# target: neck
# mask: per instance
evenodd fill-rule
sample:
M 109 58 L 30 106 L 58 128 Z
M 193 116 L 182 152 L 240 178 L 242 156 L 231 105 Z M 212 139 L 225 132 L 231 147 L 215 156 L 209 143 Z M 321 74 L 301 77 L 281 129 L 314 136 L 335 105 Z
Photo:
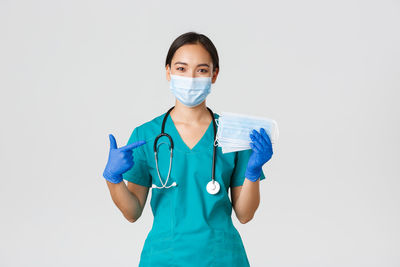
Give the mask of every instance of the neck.
M 174 109 L 172 110 L 170 114 L 174 119 L 174 121 L 177 121 L 189 124 L 196 124 L 200 122 L 205 120 L 209 120 L 210 115 L 205 102 L 207 101 L 204 101 L 200 104 L 194 107 L 188 107 L 183 104 L 177 100 L 176 100 Z

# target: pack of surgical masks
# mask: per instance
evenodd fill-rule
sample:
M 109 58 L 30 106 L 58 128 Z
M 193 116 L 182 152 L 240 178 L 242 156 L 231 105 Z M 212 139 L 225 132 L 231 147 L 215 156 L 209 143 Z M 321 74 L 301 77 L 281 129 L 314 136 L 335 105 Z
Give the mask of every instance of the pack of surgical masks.
M 250 134 L 253 129 L 257 130 L 259 133 L 261 128 L 264 128 L 273 144 L 277 141 L 279 134 L 278 127 L 276 121 L 268 118 L 259 117 L 227 112 L 222 112 L 216 121 L 218 128 L 215 143 L 222 148 L 222 152 L 226 153 L 244 150 L 251 149 L 250 144 L 252 141 L 250 138 Z

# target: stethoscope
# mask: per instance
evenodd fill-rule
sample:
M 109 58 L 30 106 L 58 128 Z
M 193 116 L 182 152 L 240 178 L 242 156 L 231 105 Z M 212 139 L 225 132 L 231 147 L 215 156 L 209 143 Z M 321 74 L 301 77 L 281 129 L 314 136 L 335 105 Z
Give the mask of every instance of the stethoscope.
M 177 185 L 176 181 L 167 187 L 166 185 L 168 182 L 170 176 L 172 161 L 174 144 L 171 136 L 164 132 L 166 120 L 169 114 L 174 107 L 174 106 L 168 110 L 163 119 L 161 130 L 161 133 L 155 138 L 153 147 L 154 151 L 156 166 L 157 171 L 160 182 L 163 186 L 161 187 L 156 186 L 158 185 L 152 184 L 152 188 L 162 189 L 165 188 L 169 188 Z M 168 175 L 165 183 L 163 183 L 161 177 L 158 166 L 158 159 L 157 155 L 158 147 L 157 145 L 158 141 L 162 136 L 166 136 L 169 140 L 170 159 Z M 211 181 L 207 183 L 206 189 L 209 194 L 215 194 L 219 192 L 220 188 L 220 184 L 215 179 L 215 167 L 216 149 L 216 145 L 213 141 L 213 149 L 212 170 L 212 174 Z M 214 114 L 211 109 L 207 107 L 207 108 L 210 113 L 212 117 L 214 132 L 214 141 L 216 136 L 216 125 L 215 121 Z M 163 141 L 160 145 L 164 143 Z

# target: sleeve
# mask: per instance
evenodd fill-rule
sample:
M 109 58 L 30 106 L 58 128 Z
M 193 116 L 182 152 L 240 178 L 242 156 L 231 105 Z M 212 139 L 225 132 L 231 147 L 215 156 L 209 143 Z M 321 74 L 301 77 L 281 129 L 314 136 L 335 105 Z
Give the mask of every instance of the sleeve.
M 132 168 L 123 174 L 123 179 L 139 185 L 150 187 L 152 182 L 147 166 L 146 155 L 144 149 L 146 144 L 135 148 L 132 151 L 133 159 L 134 163 Z M 139 132 L 137 126 L 133 131 L 127 143 L 129 144 L 145 139 L 141 136 L 139 136 Z
M 240 186 L 242 186 L 244 182 L 245 177 L 245 173 L 250 156 L 252 153 L 252 149 L 247 149 L 249 150 L 244 150 L 236 152 L 235 163 L 234 171 L 231 178 L 231 187 Z M 264 179 L 265 179 L 264 171 L 262 170 L 260 178 L 260 181 Z

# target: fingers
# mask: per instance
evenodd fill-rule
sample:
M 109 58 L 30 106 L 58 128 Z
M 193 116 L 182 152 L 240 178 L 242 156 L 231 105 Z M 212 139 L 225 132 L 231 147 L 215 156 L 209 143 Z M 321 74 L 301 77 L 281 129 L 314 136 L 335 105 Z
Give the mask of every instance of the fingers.
M 117 148 L 117 144 L 115 139 L 113 135 L 111 134 L 109 134 L 110 145 L 110 149 L 115 149 Z
M 255 143 L 250 143 L 250 146 L 252 149 L 253 150 L 257 153 L 261 153 L 262 152 L 258 150 L 258 148 L 253 144 Z
M 256 137 L 255 134 L 250 134 L 250 137 L 253 142 L 253 144 L 261 154 L 262 150 L 263 152 L 263 147 L 259 140 L 257 139 L 260 139 Z
M 264 128 L 261 128 L 260 132 L 262 137 L 267 143 L 267 145 L 268 143 L 271 147 L 272 145 L 270 138 L 266 132 Z
M 131 144 L 129 144 L 125 146 L 120 148 L 121 151 L 125 151 L 133 149 L 138 147 L 146 143 L 147 142 L 143 140 L 141 141 L 135 142 Z
M 272 155 L 273 153 L 271 141 L 264 128 L 261 128 L 259 134 L 257 131 L 253 130 L 253 135 L 256 136 L 259 146 L 263 147 L 262 148 L 262 149 L 259 148 L 260 152 L 261 151 L 267 155 Z
M 249 135 L 251 136 L 250 137 L 253 142 L 254 147 L 257 148 L 258 153 L 262 153 L 264 151 L 264 147 L 262 143 L 260 141 L 260 137 L 258 137 L 253 133 Z
M 261 128 L 260 133 L 255 130 L 252 131 L 253 134 L 257 139 L 264 149 L 265 149 L 271 146 L 271 142 L 267 134 L 263 128 Z

